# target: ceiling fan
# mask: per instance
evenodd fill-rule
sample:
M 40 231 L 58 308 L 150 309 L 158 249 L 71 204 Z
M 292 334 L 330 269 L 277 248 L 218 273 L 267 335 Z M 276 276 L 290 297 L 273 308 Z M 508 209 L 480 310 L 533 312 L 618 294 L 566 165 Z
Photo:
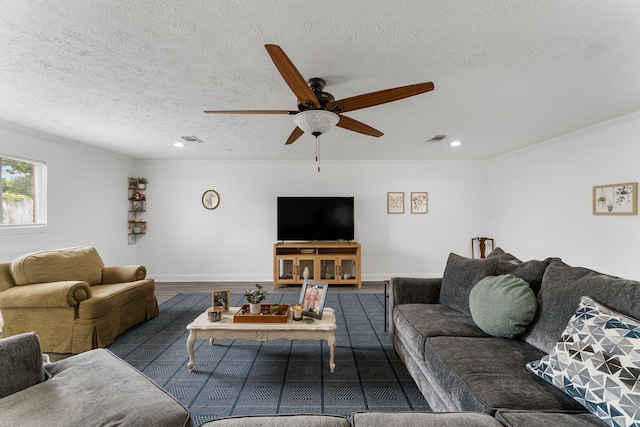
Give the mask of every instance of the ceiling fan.
M 336 101 L 332 95 L 323 91 L 326 83 L 323 78 L 311 78 L 307 82 L 281 48 L 277 45 L 267 44 L 265 47 L 276 67 L 298 100 L 298 110 L 209 110 L 204 112 L 208 114 L 278 114 L 295 115 L 296 127 L 285 143 L 290 144 L 297 140 L 304 132 L 309 133 L 317 137 L 336 126 L 359 133 L 376 137 L 383 136 L 382 132 L 372 127 L 344 115 L 343 113 L 391 102 L 430 91 L 434 89 L 434 84 L 430 82 L 421 83 L 378 91 L 343 99 Z

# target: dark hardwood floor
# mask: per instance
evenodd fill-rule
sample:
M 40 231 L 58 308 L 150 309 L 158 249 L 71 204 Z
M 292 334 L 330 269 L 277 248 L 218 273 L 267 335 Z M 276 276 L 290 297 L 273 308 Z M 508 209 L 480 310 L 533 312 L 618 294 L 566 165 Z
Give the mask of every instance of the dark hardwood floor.
M 159 304 L 180 293 L 185 294 L 199 293 L 206 294 L 216 290 L 230 290 L 231 293 L 242 293 L 245 289 L 254 287 L 256 282 L 156 282 L 156 294 Z M 361 289 L 353 285 L 329 285 L 329 293 L 384 293 L 384 282 L 378 281 L 363 282 Z M 273 288 L 272 282 L 260 282 L 271 294 L 299 294 L 301 290 L 301 285 L 281 285 L 274 289 Z

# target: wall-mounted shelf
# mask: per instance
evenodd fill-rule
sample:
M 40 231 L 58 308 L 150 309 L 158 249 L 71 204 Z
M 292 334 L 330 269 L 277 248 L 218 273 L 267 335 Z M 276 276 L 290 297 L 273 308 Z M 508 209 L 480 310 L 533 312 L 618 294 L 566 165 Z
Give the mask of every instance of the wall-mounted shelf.
M 137 243 L 137 239 L 144 235 L 147 230 L 147 224 L 145 219 L 141 216 L 146 210 L 146 196 L 144 192 L 147 184 L 140 184 L 137 178 L 130 178 L 128 180 L 128 198 L 129 202 L 128 221 L 128 244 L 132 245 Z

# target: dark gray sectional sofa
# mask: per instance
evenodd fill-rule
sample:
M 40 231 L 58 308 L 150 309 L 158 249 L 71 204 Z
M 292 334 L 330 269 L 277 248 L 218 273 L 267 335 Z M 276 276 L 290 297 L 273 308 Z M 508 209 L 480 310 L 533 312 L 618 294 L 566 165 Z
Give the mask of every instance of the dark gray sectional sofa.
M 391 284 L 389 316 L 391 342 L 433 410 L 442 412 L 471 411 L 493 415 L 506 426 L 584 426 L 625 425 L 604 421 L 588 412 L 584 406 L 563 391 L 533 373 L 526 366 L 553 351 L 583 297 L 588 295 L 601 304 L 633 319 L 640 319 L 640 283 L 606 275 L 584 268 L 568 266 L 558 258 L 523 262 L 498 248 L 485 259 L 469 259 L 451 254 L 442 278 L 392 278 Z M 537 305 L 533 319 L 521 335 L 510 339 L 490 335 L 477 326 L 470 308 L 470 295 L 474 286 L 488 276 L 502 276 L 507 274 L 520 278 L 529 284 Z M 485 312 L 500 311 L 503 302 L 497 297 L 491 306 L 486 307 Z M 636 393 L 640 387 L 636 371 L 631 370 L 631 376 L 635 375 Z M 636 347 L 635 357 L 640 353 Z

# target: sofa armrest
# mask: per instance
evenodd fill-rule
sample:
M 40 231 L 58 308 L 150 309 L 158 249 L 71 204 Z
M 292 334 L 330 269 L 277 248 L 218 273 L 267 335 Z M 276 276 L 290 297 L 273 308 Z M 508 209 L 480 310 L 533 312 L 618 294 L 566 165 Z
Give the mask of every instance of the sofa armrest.
M 407 304 L 409 303 L 416 304 L 420 303 L 429 304 L 435 304 L 439 302 L 440 289 L 442 282 L 442 278 L 392 278 L 390 283 L 391 287 L 390 298 L 391 305 Z
M 42 355 L 40 343 L 38 337 L 35 333 L 31 332 L 0 339 L 0 399 L 44 381 L 45 375 L 42 360 Z
M 442 282 L 442 278 L 409 278 L 397 277 L 390 280 L 389 308 L 388 307 L 389 334 L 390 342 L 394 345 L 396 327 L 394 320 L 394 313 L 396 305 L 407 304 L 437 304 L 439 301 L 440 290 Z
M 16 308 L 20 307 L 35 308 L 60 307 L 77 307 L 81 301 L 88 299 L 92 296 L 90 285 L 86 282 L 82 281 L 63 281 L 59 282 L 54 282 L 15 286 L 0 292 L 0 308 Z
M 115 266 L 103 267 L 102 274 L 102 284 L 126 283 L 145 279 L 146 275 L 146 267 L 139 265 L 129 265 L 125 266 Z

